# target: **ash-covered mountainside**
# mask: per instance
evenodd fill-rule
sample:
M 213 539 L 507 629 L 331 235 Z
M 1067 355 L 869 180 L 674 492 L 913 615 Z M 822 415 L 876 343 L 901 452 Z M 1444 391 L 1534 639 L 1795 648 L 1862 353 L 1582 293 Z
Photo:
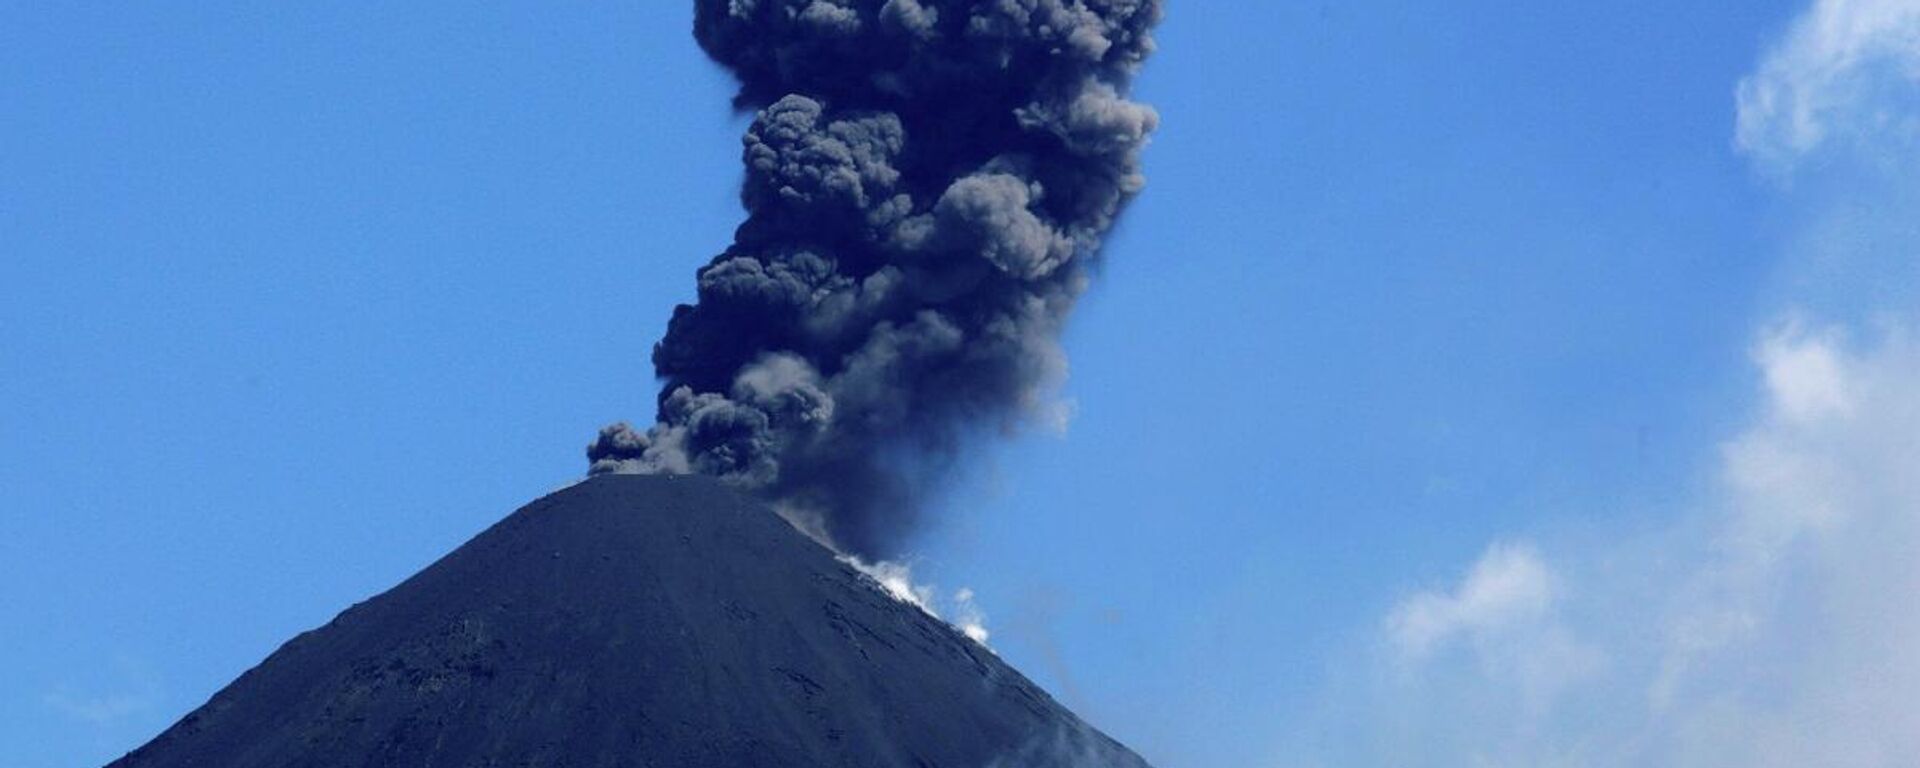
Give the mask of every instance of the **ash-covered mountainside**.
M 1081 721 L 1014 670 L 946 624 L 890 597 L 769 511 L 712 479 L 606 475 L 529 504 L 396 588 L 346 611 L 324 627 L 299 635 L 147 745 L 111 764 L 119 767 L 442 766 L 768 766 L 1143 767 L 1146 762 Z

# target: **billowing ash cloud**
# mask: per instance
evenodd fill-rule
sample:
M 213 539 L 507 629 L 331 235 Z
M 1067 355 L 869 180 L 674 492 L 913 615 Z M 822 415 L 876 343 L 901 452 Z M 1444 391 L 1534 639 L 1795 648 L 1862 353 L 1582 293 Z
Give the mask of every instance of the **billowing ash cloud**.
M 1138 156 L 1158 116 L 1126 96 L 1131 77 L 1153 48 L 1150 31 L 1161 15 L 1161 0 L 696 0 L 696 36 L 706 51 L 741 80 L 738 105 L 759 110 L 744 140 L 746 218 L 732 245 L 698 272 L 698 303 L 678 307 L 652 358 L 663 384 L 656 423 L 643 431 L 621 424 L 604 429 L 589 451 L 593 472 L 702 473 L 731 478 L 814 522 L 843 550 L 884 557 L 913 526 L 920 497 L 972 431 L 1011 428 L 1039 412 L 1066 368 L 1056 339 L 1110 226 L 1143 183 Z

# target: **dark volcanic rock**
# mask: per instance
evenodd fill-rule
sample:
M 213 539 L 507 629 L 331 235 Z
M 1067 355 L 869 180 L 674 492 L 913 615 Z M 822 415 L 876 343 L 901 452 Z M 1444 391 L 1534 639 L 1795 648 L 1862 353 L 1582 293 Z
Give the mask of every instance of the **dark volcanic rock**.
M 893 599 L 768 511 L 712 480 L 609 475 L 531 503 L 399 586 L 294 639 L 150 743 L 112 764 L 125 767 L 478 766 L 949 766 L 976 768 L 1027 766 L 1146 766 L 1141 759 L 1082 722 L 1014 670 L 946 624 Z

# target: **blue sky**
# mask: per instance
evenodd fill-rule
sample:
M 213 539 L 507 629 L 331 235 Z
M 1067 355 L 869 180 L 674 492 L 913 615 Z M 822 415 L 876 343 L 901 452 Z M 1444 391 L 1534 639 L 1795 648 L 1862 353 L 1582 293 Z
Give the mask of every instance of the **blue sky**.
M 1800 764 L 1883 765 L 1920 747 L 1920 722 L 1898 705 L 1920 697 L 1920 639 L 1920 576 L 1895 545 L 1920 544 L 1920 493 L 1903 473 L 1920 463 L 1919 355 L 1911 332 L 1920 188 L 1913 183 L 1920 12 L 1909 0 L 1446 5 L 1362 2 L 1173 3 L 1138 93 L 1164 116 L 1148 155 L 1149 188 L 1123 224 L 1069 333 L 1071 427 L 995 445 L 962 477 L 911 565 L 918 581 L 975 591 L 997 650 L 1088 717 L 1162 766 L 1715 764 L 1736 744 Z M 691 4 L 283 9 L 213 1 L 185 6 L 0 7 L 0 670 L 0 765 L 96 765 L 142 743 L 289 638 L 408 575 L 513 508 L 578 476 L 594 428 L 651 411 L 650 346 L 737 221 L 738 134 L 728 81 L 691 43 Z

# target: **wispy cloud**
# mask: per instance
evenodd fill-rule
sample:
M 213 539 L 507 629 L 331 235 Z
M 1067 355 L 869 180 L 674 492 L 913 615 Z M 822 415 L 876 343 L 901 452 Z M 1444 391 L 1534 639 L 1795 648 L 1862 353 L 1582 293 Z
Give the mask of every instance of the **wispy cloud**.
M 1343 659 L 1325 698 L 1331 722 L 1316 723 L 1278 764 L 1303 765 L 1302 751 L 1330 766 L 1616 766 L 1904 768 L 1920 754 L 1920 337 L 1912 278 L 1920 245 L 1913 168 L 1920 165 L 1920 0 L 1815 0 L 1737 86 L 1736 146 L 1763 172 L 1782 178 L 1819 175 L 1820 184 L 1789 196 L 1813 226 L 1783 244 L 1781 301 L 1816 305 L 1826 323 L 1797 312 L 1753 333 L 1751 405 L 1745 424 L 1721 437 L 1695 497 L 1665 523 L 1614 524 L 1586 534 L 1495 543 L 1443 586 L 1414 590 L 1381 617 L 1372 646 Z
M 77 694 L 67 690 L 57 690 L 44 695 L 43 702 L 49 707 L 72 718 L 97 725 L 109 724 L 145 711 L 153 705 L 152 698 L 144 693 L 123 692 L 88 695 Z
M 1915 339 L 1910 300 L 1862 311 L 1861 306 L 1907 295 L 1880 285 L 1903 277 L 1920 249 L 1920 231 L 1910 225 L 1913 161 L 1920 160 L 1920 3 L 1915 0 L 1816 0 L 1739 85 L 1736 143 L 1765 172 L 1785 176 L 1823 165 L 1824 193 L 1799 197 L 1815 220 L 1854 222 L 1849 246 L 1873 250 L 1838 260 L 1824 228 L 1787 256 L 1823 264 L 1824 281 L 1864 292 L 1843 303 L 1847 324 L 1822 324 L 1797 315 L 1755 333 L 1753 410 L 1745 426 L 1721 442 L 1710 481 L 1691 512 L 1652 532 L 1619 530 L 1557 541 L 1553 547 L 1518 540 L 1492 545 L 1455 585 L 1415 592 L 1384 617 L 1371 685 L 1355 687 L 1346 718 L 1363 732 L 1338 763 L 1509 766 L 1911 766 L 1920 753 L 1920 339 Z M 1859 218 L 1836 218 L 1829 209 L 1873 210 L 1872 238 L 1860 235 Z M 1864 280 L 1837 280 L 1840 263 L 1851 264 Z
M 1862 340 L 1859 333 L 1792 320 L 1765 331 L 1754 346 L 1761 402 L 1749 425 L 1722 445 L 1714 492 L 1693 517 L 1648 540 L 1600 538 L 1564 543 L 1558 552 L 1520 541 L 1492 545 L 1455 584 L 1410 595 L 1383 620 L 1381 668 L 1394 670 L 1362 707 L 1378 716 L 1364 726 L 1392 764 L 1477 765 L 1900 766 L 1920 751 L 1920 586 L 1920 409 L 1920 342 L 1900 327 L 1883 327 Z
M 1737 146 L 1754 156 L 1767 171 L 1789 173 L 1804 158 L 1839 147 L 1883 153 L 1897 147 L 1911 148 L 1920 131 L 1920 99 L 1914 92 L 1920 84 L 1920 4 L 1910 0 L 1817 0 L 1750 76 L 1737 85 Z
M 1714 542 L 1719 553 L 1678 590 L 1657 677 L 1648 694 L 1651 707 L 1674 724 L 1674 738 L 1687 745 L 1752 756 L 1751 765 L 1897 766 L 1920 752 L 1920 605 L 1920 465 L 1920 347 L 1904 329 L 1883 329 L 1877 341 L 1854 347 L 1840 330 L 1810 330 L 1797 323 L 1776 328 L 1760 346 L 1757 359 L 1767 374 L 1767 407 L 1758 424 L 1723 448 L 1723 479 L 1730 507 Z M 1800 385 L 1808 379 L 1824 380 L 1810 402 Z
M 1437 648 L 1462 636 L 1482 641 L 1541 621 L 1554 602 L 1554 578 L 1531 545 L 1496 544 L 1481 557 L 1456 588 L 1425 592 L 1410 597 L 1393 611 L 1387 622 L 1389 634 L 1402 653 L 1413 659 L 1425 658 Z
M 110 680 L 110 684 L 97 689 L 86 689 L 76 684 L 63 684 L 43 694 L 41 700 L 42 705 L 69 718 L 98 726 L 112 725 L 147 712 L 159 703 L 161 688 L 157 677 L 151 669 L 127 656 L 118 656 L 97 671 Z
M 1493 681 L 1513 695 L 1517 714 L 1526 718 L 1542 715 L 1567 687 L 1595 676 L 1606 663 L 1602 652 L 1578 639 L 1559 617 L 1559 579 L 1532 544 L 1509 542 L 1491 546 L 1455 586 L 1443 590 L 1420 592 L 1402 601 L 1388 616 L 1384 629 L 1404 673 L 1418 674 L 1429 664 L 1462 664 L 1478 679 Z

